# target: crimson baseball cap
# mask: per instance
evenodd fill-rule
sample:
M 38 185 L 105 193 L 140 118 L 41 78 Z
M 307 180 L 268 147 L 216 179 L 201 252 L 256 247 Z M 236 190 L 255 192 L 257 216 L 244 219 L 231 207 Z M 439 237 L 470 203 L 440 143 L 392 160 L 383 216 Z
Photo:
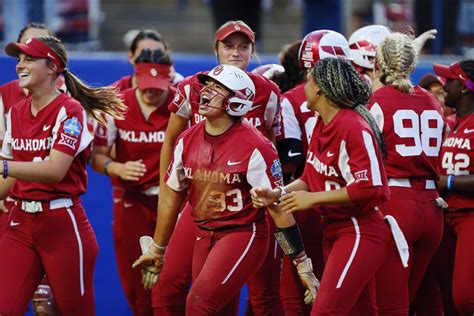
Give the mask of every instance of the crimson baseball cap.
M 433 68 L 436 73 L 440 76 L 444 78 L 451 79 L 453 79 L 461 81 L 470 91 L 474 91 L 474 81 L 470 80 L 466 73 L 463 71 L 458 61 L 448 66 L 440 64 L 433 64 Z
M 58 68 L 58 72 L 62 72 L 65 68 L 65 66 L 59 57 L 56 52 L 47 45 L 41 41 L 35 38 L 30 38 L 23 44 L 12 42 L 6 45 L 5 49 L 5 53 L 9 56 L 14 57 L 18 57 L 20 53 L 23 53 L 34 58 L 44 58 L 49 60 L 55 64 Z
M 141 63 L 135 65 L 135 73 L 137 80 L 137 85 L 140 90 L 144 90 L 150 88 L 155 88 L 163 90 L 167 89 L 171 82 L 171 65 L 158 64 L 148 63 Z
M 255 35 L 253 31 L 245 24 L 243 22 L 237 21 L 230 21 L 225 24 L 218 29 L 215 34 L 215 41 L 222 41 L 224 40 L 229 36 L 236 33 L 241 33 L 248 37 L 251 43 L 255 45 Z
M 421 87 L 425 89 L 429 89 L 431 85 L 435 84 L 436 83 L 441 85 L 442 87 L 445 83 L 445 80 L 442 78 L 431 73 L 427 73 L 429 74 L 425 74 L 420 80 L 418 84 Z

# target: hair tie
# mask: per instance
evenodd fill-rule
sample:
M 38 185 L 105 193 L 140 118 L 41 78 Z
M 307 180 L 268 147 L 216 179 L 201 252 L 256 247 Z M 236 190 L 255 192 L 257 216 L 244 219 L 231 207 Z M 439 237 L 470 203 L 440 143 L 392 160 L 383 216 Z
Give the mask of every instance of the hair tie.
M 386 76 L 386 74 L 382 74 L 381 78 L 380 76 L 380 81 L 382 84 L 386 85 L 387 74 Z

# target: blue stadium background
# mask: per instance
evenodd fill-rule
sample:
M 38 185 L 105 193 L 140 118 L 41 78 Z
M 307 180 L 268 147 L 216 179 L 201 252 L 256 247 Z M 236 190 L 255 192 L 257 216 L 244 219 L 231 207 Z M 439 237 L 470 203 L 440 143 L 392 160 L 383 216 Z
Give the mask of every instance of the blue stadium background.
M 89 218 L 97 237 L 100 248 L 95 271 L 95 281 L 96 315 L 111 315 L 120 316 L 131 315 L 120 285 L 114 258 L 111 227 L 112 221 L 112 203 L 110 182 L 106 177 L 89 170 L 89 184 L 88 193 L 82 199 Z M 69 69 L 86 82 L 94 86 L 107 85 L 132 72 L 132 68 L 124 54 L 114 53 L 90 53 L 92 54 L 70 55 Z M 180 73 L 185 76 L 190 75 L 202 70 L 211 69 L 217 64 L 214 56 L 181 54 L 175 53 L 173 57 L 176 69 Z M 15 69 L 16 59 L 0 56 L 0 85 L 16 78 Z M 412 76 L 412 81 L 416 83 L 423 74 L 431 71 L 432 60 L 421 61 Z M 244 315 L 246 300 L 246 289 L 244 288 L 241 293 L 239 315 Z M 261 64 L 278 62 L 277 56 L 265 55 L 260 57 Z M 450 59 L 444 59 L 436 62 L 448 63 Z M 253 62 L 250 69 L 258 65 Z

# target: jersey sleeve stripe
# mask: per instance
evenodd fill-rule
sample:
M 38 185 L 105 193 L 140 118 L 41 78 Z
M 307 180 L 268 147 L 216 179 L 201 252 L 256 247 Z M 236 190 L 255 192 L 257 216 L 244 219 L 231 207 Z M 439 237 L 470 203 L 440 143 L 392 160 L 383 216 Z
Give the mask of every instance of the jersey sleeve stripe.
M 372 184 L 375 186 L 381 186 L 382 184 L 380 169 L 379 163 L 376 155 L 376 151 L 373 144 L 373 140 L 371 136 L 368 132 L 364 131 L 362 131 L 363 138 L 366 149 L 368 153 L 370 165 L 372 180 Z
M 5 158 L 9 159 L 13 159 L 12 153 L 11 142 L 11 108 L 6 117 L 6 130 L 2 148 L 2 152 L 1 155 Z
M 249 165 L 248 165 L 246 177 L 247 177 L 247 182 L 253 187 L 259 186 L 272 189 L 272 185 L 267 173 L 268 166 L 262 155 L 258 149 L 255 149 L 249 161 Z
M 185 95 L 185 99 L 182 105 L 180 106 L 179 107 L 177 112 L 175 113 L 181 117 L 189 119 L 191 118 L 191 112 L 192 114 L 190 101 L 191 99 L 191 86 L 192 85 L 188 84 L 183 87 L 184 89 Z
M 282 98 L 281 105 L 282 114 L 283 122 L 283 134 L 285 139 L 292 138 L 297 139 L 301 141 L 302 133 L 293 108 L 290 102 L 286 98 Z
M 278 100 L 278 96 L 272 91 L 271 91 L 265 110 L 264 118 L 265 120 L 265 127 L 267 130 L 271 128 L 274 124 L 275 118 L 276 112 L 277 114 Z
M 184 173 L 182 157 L 184 146 L 184 142 L 181 138 L 176 145 L 174 152 L 173 162 L 171 168 L 168 179 L 167 178 L 166 184 L 172 189 L 176 191 L 182 191 L 187 188 L 187 184 L 185 180 L 185 173 Z
M 346 141 L 342 140 L 340 146 L 339 157 L 338 166 L 341 172 L 342 177 L 343 177 L 346 182 L 346 185 L 349 185 L 354 182 L 354 178 L 351 172 L 351 170 L 349 164 L 349 160 L 350 158 L 346 148 Z
M 118 131 L 115 123 L 115 119 L 112 116 L 108 115 L 106 116 L 107 126 L 107 135 L 106 133 L 107 140 L 107 144 L 109 147 L 114 145 L 113 144 L 115 143 L 117 136 Z
M 383 111 L 379 104 L 378 103 L 374 103 L 370 110 L 370 111 L 380 130 L 381 131 L 383 131 L 384 123 L 384 116 Z
M 83 126 L 80 141 L 79 147 L 77 151 L 75 156 L 76 156 L 80 153 L 86 149 L 93 140 L 93 135 L 92 135 L 87 127 L 87 114 L 85 110 L 83 110 Z

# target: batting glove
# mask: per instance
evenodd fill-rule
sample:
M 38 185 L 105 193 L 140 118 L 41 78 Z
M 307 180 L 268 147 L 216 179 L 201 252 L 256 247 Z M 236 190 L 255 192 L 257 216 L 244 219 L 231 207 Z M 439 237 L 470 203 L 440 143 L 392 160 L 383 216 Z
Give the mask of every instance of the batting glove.
M 303 256 L 292 261 L 295 265 L 300 278 L 303 284 L 306 289 L 305 296 L 304 300 L 305 304 L 313 304 L 316 297 L 317 291 L 319 290 L 320 284 L 319 280 L 314 276 L 313 269 L 311 259 L 306 256 L 308 255 L 303 255 Z
M 143 254 L 134 263 L 132 267 L 134 268 L 141 264 L 142 268 L 142 283 L 145 289 L 151 289 L 158 279 L 161 272 L 164 261 L 166 247 L 162 247 L 153 242 L 153 238 L 149 236 L 142 236 L 140 239 L 140 246 Z

